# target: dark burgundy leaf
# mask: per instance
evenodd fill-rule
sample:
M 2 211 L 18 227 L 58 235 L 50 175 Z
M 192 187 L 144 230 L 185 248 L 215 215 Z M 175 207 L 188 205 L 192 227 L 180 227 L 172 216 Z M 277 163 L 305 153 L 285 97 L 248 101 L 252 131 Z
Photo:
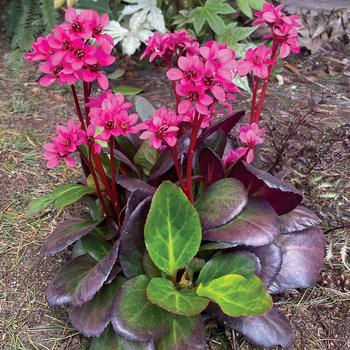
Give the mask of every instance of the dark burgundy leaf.
M 305 288 L 312 287 L 317 282 L 323 263 L 325 248 L 325 240 L 322 230 L 318 227 L 313 226 L 301 231 L 285 234 L 280 236 L 277 242 L 282 251 L 282 266 L 277 276 L 269 288 L 269 292 L 275 294 L 282 293 L 293 288 Z
M 277 216 L 274 210 L 265 199 L 251 198 L 243 210 L 232 220 L 226 224 L 203 232 L 203 239 L 206 240 L 221 242 L 225 242 L 256 247 L 269 244 L 275 240 L 279 236 L 279 231 L 277 225 Z
M 317 226 L 320 224 L 320 220 L 314 212 L 307 208 L 303 206 L 299 205 L 292 211 L 286 214 L 282 215 L 278 217 L 278 221 L 281 233 L 289 233 L 295 231 L 300 231 L 305 229 L 311 226 Z
M 151 181 L 156 179 L 165 173 L 174 165 L 172 157 L 170 151 L 166 148 L 161 154 L 157 162 L 153 168 L 151 174 L 148 179 L 148 181 Z M 178 141 L 178 158 L 179 158 L 184 154 L 187 149 L 189 145 L 189 138 L 188 133 L 185 133 Z
M 223 130 L 227 135 L 232 129 L 240 120 L 245 114 L 245 111 L 240 111 L 216 123 L 206 130 L 201 136 L 198 141 L 198 145 L 199 144 L 205 140 L 205 139 L 216 131 L 219 130 Z
M 301 202 L 302 197 L 295 187 L 264 171 L 256 168 L 246 163 L 241 161 L 234 166 L 231 172 L 230 176 L 239 180 L 243 183 L 248 192 L 249 196 L 252 196 L 266 199 L 276 211 L 278 215 L 282 215 L 291 211 Z
M 281 250 L 278 245 L 273 243 L 271 244 L 259 247 L 253 247 L 247 248 L 248 250 L 256 255 L 260 262 L 261 267 L 261 271 L 257 274 L 263 282 L 265 287 L 268 288 L 280 270 L 282 263 L 282 254 Z
M 108 278 L 116 261 L 118 256 L 119 246 L 119 240 L 114 243 L 114 244 L 111 250 L 107 254 L 92 270 L 88 272 L 80 282 L 75 290 L 72 296 L 72 304 L 79 306 L 83 304 L 92 299 L 95 294 L 101 289 L 104 283 Z
M 46 241 L 42 247 L 41 252 L 45 255 L 49 255 L 54 254 L 64 249 L 82 237 L 86 235 L 92 231 L 99 223 L 95 221 L 88 217 L 78 217 L 76 218 L 71 218 L 57 225 L 53 232 Z
M 199 160 L 200 174 L 203 175 L 205 187 L 207 187 L 211 184 L 225 177 L 223 166 L 221 161 L 209 148 L 205 148 L 200 151 Z
M 210 185 L 205 192 L 200 195 L 195 204 L 197 210 L 200 218 L 203 229 L 211 229 L 226 224 L 240 213 L 247 203 L 247 194 L 241 182 L 230 178 L 224 178 Z
M 220 158 L 223 156 L 228 139 L 227 135 L 226 134 L 223 130 L 217 130 L 204 141 L 203 145 L 205 148 L 209 148 L 212 151 Z
M 121 241 L 119 257 L 119 261 L 124 275 L 128 278 L 132 278 L 144 273 L 143 264 L 143 258 L 145 250 L 146 250 L 144 240 L 144 226 L 146 221 L 152 198 L 148 197 L 138 204 L 126 223 L 121 233 Z
M 140 176 L 140 173 L 136 166 L 135 166 L 129 158 L 120 151 L 115 149 L 113 151 L 114 157 L 126 165 L 139 176 Z
M 144 192 L 149 193 L 149 195 L 154 193 L 156 189 L 156 188 L 150 185 L 146 182 L 142 180 L 130 177 L 122 176 L 117 176 L 117 183 L 124 188 L 132 192 L 136 190 L 141 190 Z
M 53 281 L 49 285 L 46 296 L 49 304 L 52 305 L 61 305 L 66 304 L 71 302 L 73 293 L 80 283 L 84 278 L 96 265 L 97 261 L 87 254 L 76 257 L 67 264 L 61 268 L 55 276 Z
M 77 306 L 71 306 L 69 313 L 69 317 L 73 325 L 79 332 L 88 337 L 95 337 L 101 334 L 107 326 L 110 321 L 112 310 L 112 306 L 118 290 L 126 280 L 120 276 L 113 280 L 113 282 L 105 286 L 88 302 L 79 307 Z
M 264 314 L 259 316 L 239 317 L 235 318 L 224 316 L 223 319 L 230 327 L 240 332 L 246 337 L 248 341 L 260 347 L 267 348 L 273 348 L 279 345 L 286 349 L 292 346 L 294 339 L 294 335 L 293 330 L 289 322 L 283 314 L 275 307 Z

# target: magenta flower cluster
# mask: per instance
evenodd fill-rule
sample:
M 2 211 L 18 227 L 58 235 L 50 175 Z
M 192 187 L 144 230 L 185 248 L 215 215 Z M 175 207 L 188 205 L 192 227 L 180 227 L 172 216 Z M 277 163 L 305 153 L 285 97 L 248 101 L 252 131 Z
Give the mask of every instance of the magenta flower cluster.
M 52 31 L 44 37 L 40 37 L 32 44 L 33 52 L 25 54 L 25 59 L 33 61 L 39 61 L 44 63 L 39 66 L 39 70 L 45 74 L 40 78 L 39 83 L 43 86 L 48 86 L 55 82 L 63 84 L 74 84 L 79 80 L 89 83 L 96 80 L 102 89 L 108 89 L 108 79 L 100 68 L 104 66 L 109 66 L 115 61 L 115 57 L 110 55 L 113 45 L 113 40 L 111 36 L 103 32 L 109 21 L 108 14 L 99 15 L 96 11 L 88 10 L 83 10 L 78 15 L 74 8 L 68 8 L 65 14 L 66 22 L 55 27 Z

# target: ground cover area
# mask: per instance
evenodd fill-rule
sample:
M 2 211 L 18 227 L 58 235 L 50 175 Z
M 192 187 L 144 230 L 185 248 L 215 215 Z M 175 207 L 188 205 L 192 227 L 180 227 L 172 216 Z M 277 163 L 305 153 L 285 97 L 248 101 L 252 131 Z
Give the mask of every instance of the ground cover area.
M 279 68 L 268 96 L 263 115 L 264 124 L 269 130 L 269 135 L 261 151 L 261 166 L 275 173 L 282 170 L 287 179 L 302 191 L 305 196 L 304 203 L 321 216 L 327 242 L 326 260 L 319 283 L 313 289 L 293 291 L 276 299 L 277 303 L 291 321 L 296 333 L 295 349 L 322 350 L 328 349 L 339 350 L 350 349 L 350 248 L 350 93 L 349 89 L 350 73 L 350 46 L 339 45 L 331 50 L 322 50 L 313 55 L 300 55 Z M 0 49 L 0 276 L 0 349 L 9 350 L 49 349 L 54 350 L 81 350 L 87 348 L 88 340 L 82 337 L 69 325 L 66 309 L 48 307 L 45 298 L 45 290 L 54 273 L 66 259 L 69 253 L 43 259 L 40 255 L 40 246 L 57 222 L 80 211 L 81 207 L 72 207 L 59 211 L 48 211 L 31 219 L 24 216 L 25 207 L 31 199 L 47 193 L 60 183 L 73 182 L 81 177 L 80 169 L 66 171 L 63 167 L 49 172 L 40 156 L 43 144 L 53 131 L 56 124 L 64 121 L 74 113 L 68 89 L 56 86 L 44 90 L 36 84 L 37 74 L 34 66 L 25 64 L 21 69 L 15 69 L 8 64 L 8 50 Z M 170 87 L 161 72 L 161 66 L 156 70 L 145 69 L 132 62 L 128 62 L 128 71 L 115 85 L 121 82 L 145 88 L 143 95 L 156 105 L 172 101 Z M 213 322 L 208 322 L 206 327 L 208 340 L 208 349 L 256 349 L 241 338 L 238 333 L 230 333 Z M 248 108 L 246 97 L 238 98 L 235 110 Z

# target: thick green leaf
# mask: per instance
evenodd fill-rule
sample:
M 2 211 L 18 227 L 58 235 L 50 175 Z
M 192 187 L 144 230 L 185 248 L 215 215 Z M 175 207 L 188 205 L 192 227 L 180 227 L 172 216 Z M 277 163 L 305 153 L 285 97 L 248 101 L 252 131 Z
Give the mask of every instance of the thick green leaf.
M 150 278 L 159 277 L 162 275 L 161 271 L 157 268 L 149 256 L 148 252 L 146 251 L 143 258 L 143 268 L 145 272 Z
M 79 332 L 88 337 L 93 337 L 101 335 L 101 334 L 107 326 L 110 320 L 113 302 L 119 289 L 125 281 L 125 278 L 118 276 L 110 284 L 106 285 L 95 295 L 93 299 L 79 307 L 77 306 L 72 306 L 69 311 L 69 318 L 73 325 Z
M 68 219 L 61 223 L 57 225 L 52 234 L 48 238 L 42 247 L 41 252 L 45 255 L 49 255 L 54 254 L 64 249 L 82 237 L 87 235 L 94 229 L 95 229 L 99 222 L 96 222 L 90 218 L 84 217 L 77 217 Z
M 123 85 L 119 85 L 113 88 L 113 90 L 114 93 L 121 93 L 126 96 L 131 96 L 136 95 L 142 92 L 144 90 L 141 88 L 130 86 Z
M 171 319 L 169 321 L 170 324 L 169 329 L 166 333 L 156 344 L 157 350 L 202 350 L 207 349 L 207 346 L 205 338 L 204 326 L 202 320 L 198 317 L 193 317 L 172 315 Z
M 206 190 L 197 200 L 195 204 L 200 218 L 203 229 L 211 229 L 223 225 L 231 220 L 240 213 L 247 203 L 248 198 L 247 193 L 243 185 L 240 181 L 232 181 L 229 177 L 215 182 L 209 186 Z
M 213 280 L 229 274 L 234 274 L 241 275 L 247 278 L 251 278 L 255 274 L 256 268 L 257 259 L 252 253 L 246 252 L 238 252 L 236 253 L 230 253 L 220 254 L 216 256 L 205 264 L 200 273 L 196 282 L 198 284 L 202 283 L 206 284 Z
M 76 184 L 64 184 L 59 186 L 51 193 L 54 198 L 54 207 L 59 208 L 72 204 L 78 201 L 84 196 L 95 192 L 95 190 L 88 187 L 84 185 Z
M 225 23 L 219 15 L 222 15 L 234 13 L 236 11 L 224 0 L 207 0 L 203 7 L 198 6 L 193 9 L 189 15 L 189 18 L 193 23 L 196 33 L 199 34 L 202 29 L 205 22 L 207 22 L 211 29 L 217 34 L 219 34 L 223 32 L 225 28 Z
M 256 315 L 262 314 L 272 308 L 272 300 L 265 290 L 262 282 L 256 275 L 249 279 L 237 274 L 230 274 L 211 281 L 210 283 L 206 285 L 200 284 L 197 290 L 197 295 L 209 298 L 214 301 L 219 305 L 223 312 L 232 317 Z
M 98 233 L 98 231 L 92 231 L 90 235 L 86 236 L 81 239 L 82 248 L 94 258 L 98 261 L 101 261 L 111 248 L 112 246 L 109 242 L 102 238 Z
M 153 278 L 147 286 L 147 296 L 150 301 L 156 305 L 170 312 L 180 315 L 192 316 L 197 315 L 203 311 L 207 306 L 210 301 L 206 298 L 199 297 L 193 289 L 187 289 L 177 290 L 171 281 L 163 278 Z
M 146 275 L 140 275 L 128 281 L 123 285 L 118 294 L 113 307 L 113 311 L 111 320 L 115 330 L 121 335 L 136 341 L 150 342 L 161 337 L 168 325 L 169 313 L 153 304 L 147 299 L 146 290 L 150 280 Z
M 151 103 L 145 98 L 140 96 L 136 96 L 135 99 L 135 109 L 138 114 L 142 120 L 143 121 L 152 118 L 155 109 Z
M 108 79 L 111 80 L 115 80 L 121 78 L 125 73 L 125 69 L 117 68 L 115 71 L 109 74 L 108 75 Z
M 171 276 L 175 274 L 178 269 L 184 268 L 189 261 L 193 258 L 198 251 L 201 240 L 201 228 L 198 214 L 180 188 L 168 181 L 162 183 L 154 195 L 145 226 L 145 243 L 152 260 L 159 269 Z
M 51 205 L 54 201 L 55 200 L 52 194 L 48 194 L 35 199 L 30 202 L 25 213 L 25 217 L 29 217 L 39 213 Z
M 98 337 L 93 339 L 89 348 L 89 350 L 154 350 L 153 344 L 147 344 L 131 341 L 127 339 L 121 337 L 116 334 L 111 325 L 109 325 L 103 333 Z
M 144 173 L 148 176 L 156 163 L 160 155 L 159 151 L 150 146 L 149 142 L 146 139 L 141 145 L 141 146 L 136 153 L 134 157 L 134 160 L 136 164 L 141 166 L 143 170 Z

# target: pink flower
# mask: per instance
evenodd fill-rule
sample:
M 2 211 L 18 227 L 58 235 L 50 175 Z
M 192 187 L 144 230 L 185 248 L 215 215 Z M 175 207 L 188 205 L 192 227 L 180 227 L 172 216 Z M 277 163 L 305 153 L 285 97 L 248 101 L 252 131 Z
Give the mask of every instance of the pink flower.
M 62 154 L 59 150 L 56 143 L 55 142 L 51 143 L 44 144 L 44 148 L 45 150 L 43 154 L 44 157 L 47 161 L 47 166 L 50 170 L 51 169 L 55 168 L 63 159 L 65 161 L 66 165 L 70 168 L 74 167 L 77 163 L 67 154 Z
M 85 45 L 81 39 L 77 39 L 72 42 L 71 47 L 72 45 L 72 51 L 69 52 L 65 58 L 65 61 L 71 65 L 74 70 L 79 70 L 85 65 L 93 65 L 97 64 L 96 50 L 97 50 L 95 46 L 87 44 Z
M 232 165 L 236 164 L 238 161 L 239 160 L 245 156 L 247 152 L 246 148 L 240 147 L 239 147 L 234 150 L 230 150 L 224 159 L 224 167 L 227 168 Z
M 178 112 L 181 114 L 185 114 L 190 108 L 194 104 L 197 111 L 201 114 L 208 114 L 208 106 L 213 103 L 213 98 L 206 94 L 206 88 L 203 84 L 199 84 L 195 85 L 191 84 L 181 85 L 183 84 L 176 84 L 176 93 L 180 96 L 186 98 L 180 102 L 178 106 Z
M 49 34 L 46 36 L 37 38 L 35 42 L 32 43 L 32 46 L 33 52 L 25 53 L 24 57 L 25 57 L 26 60 L 37 61 L 43 61 L 48 59 L 53 53 L 54 52 L 52 47 L 51 47 L 49 43 L 49 38 L 53 35 Z
M 77 80 L 77 76 L 68 68 L 64 66 L 63 62 L 56 65 L 55 66 L 48 62 L 40 65 L 39 68 L 40 71 L 46 74 L 39 79 L 39 84 L 46 87 L 51 85 L 56 81 L 62 84 L 68 84 L 73 85 Z
M 181 80 L 180 83 L 183 84 L 187 84 L 192 82 L 195 84 L 199 82 L 202 78 L 204 70 L 204 65 L 200 59 L 198 55 L 194 55 L 186 57 L 181 56 L 178 61 L 178 68 L 172 68 L 167 71 L 167 77 L 171 80 Z
M 81 123 L 76 123 L 72 120 L 69 120 L 65 126 L 61 125 L 57 126 L 57 136 L 52 138 L 57 148 L 60 152 L 62 154 L 72 153 L 76 151 L 78 146 L 82 144 L 83 142 L 82 138 L 84 137 L 84 132 L 81 128 Z
M 271 49 L 267 48 L 263 43 L 254 49 L 248 49 L 245 56 L 245 59 L 238 62 L 238 73 L 240 76 L 244 76 L 251 72 L 252 72 L 257 76 L 262 79 L 266 79 L 268 75 L 268 70 L 269 66 L 276 63 L 270 58 L 271 54 Z
M 69 30 L 75 33 L 80 37 L 85 40 L 90 39 L 92 36 L 91 20 L 93 11 L 89 10 L 83 10 L 78 14 L 73 7 L 69 7 L 65 13 L 65 18 L 67 22 L 63 24 L 64 29 Z
M 141 129 L 147 129 L 140 135 L 140 139 L 149 139 L 150 145 L 156 149 L 161 149 L 165 145 L 172 147 L 176 145 L 177 139 L 176 134 L 179 129 L 177 126 L 182 120 L 181 116 L 177 116 L 175 112 L 168 110 L 164 107 L 162 107 L 155 111 L 152 120 L 146 120 L 140 128 Z
M 91 18 L 89 24 L 92 31 L 92 36 L 104 51 L 108 54 L 110 53 L 114 45 L 113 39 L 109 34 L 103 33 L 103 29 L 107 27 L 109 23 L 109 19 L 108 15 L 104 13 L 100 16 L 96 11 L 92 11 Z
M 193 124 L 196 114 L 196 109 L 194 108 L 190 108 L 186 113 L 181 116 L 183 121 L 188 123 Z M 201 124 L 200 127 L 202 129 L 206 128 L 211 124 L 212 120 L 210 116 L 211 115 L 202 115 L 203 119 Z
M 82 140 L 82 143 L 87 145 L 92 148 L 95 153 L 98 154 L 101 152 L 101 145 L 96 142 L 96 140 L 101 140 L 103 139 L 99 136 L 96 136 L 96 129 L 95 125 L 91 124 L 90 124 L 87 129 L 86 132 L 84 132 Z
M 286 24 L 282 24 L 284 25 L 276 26 L 274 29 L 274 33 L 281 46 L 280 47 L 280 51 L 279 53 L 281 58 L 285 58 L 289 55 L 291 51 L 294 53 L 299 53 L 300 51 L 300 47 L 298 41 L 298 34 L 294 28 Z

